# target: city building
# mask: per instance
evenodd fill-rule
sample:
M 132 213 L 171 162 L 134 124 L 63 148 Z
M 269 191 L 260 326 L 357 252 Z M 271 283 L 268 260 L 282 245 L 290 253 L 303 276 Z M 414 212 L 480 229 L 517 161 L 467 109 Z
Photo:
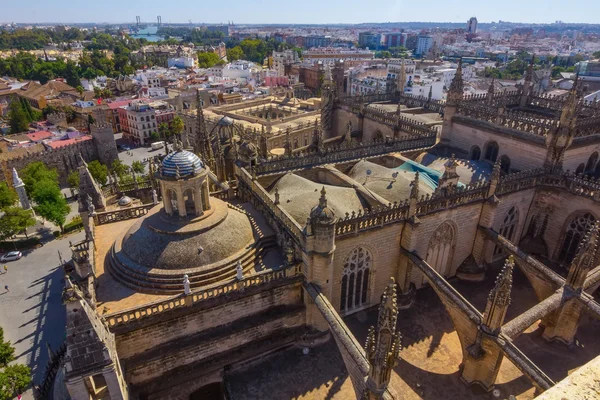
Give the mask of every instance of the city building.
M 359 34 L 358 45 L 361 47 L 366 47 L 372 49 L 378 49 L 381 44 L 381 34 L 369 32 L 361 32 Z
M 175 112 L 166 102 L 160 101 L 149 102 L 147 101 L 134 101 L 125 106 L 118 107 L 118 112 L 121 129 L 123 133 L 123 137 L 128 140 L 139 145 L 148 145 L 151 141 L 151 137 L 153 133 L 159 134 L 158 126 L 163 122 L 168 123 L 174 118 Z
M 398 32 L 400 33 L 388 33 L 384 35 L 383 44 L 386 48 L 400 47 L 401 46 L 406 47 L 406 42 L 408 35 L 409 34 L 402 32 Z
M 357 61 L 374 60 L 374 52 L 366 49 L 352 49 L 332 47 L 323 47 L 321 48 L 313 48 L 309 50 L 303 51 L 302 55 L 304 62 L 332 64 L 337 60 L 343 60 L 344 62 L 353 61 Z
M 416 47 L 415 51 L 415 55 L 421 57 L 426 56 L 432 48 L 433 46 L 434 40 L 433 42 L 433 37 L 428 35 L 419 35 L 417 39 Z
M 272 55 L 273 64 L 272 69 L 277 72 L 278 75 L 282 77 L 286 75 L 285 71 L 287 66 L 299 62 L 299 58 L 298 54 L 295 50 L 289 49 L 281 52 L 274 51 Z
M 476 34 L 477 32 L 477 19 L 476 17 L 472 17 L 467 21 L 467 25 L 466 30 L 467 34 Z

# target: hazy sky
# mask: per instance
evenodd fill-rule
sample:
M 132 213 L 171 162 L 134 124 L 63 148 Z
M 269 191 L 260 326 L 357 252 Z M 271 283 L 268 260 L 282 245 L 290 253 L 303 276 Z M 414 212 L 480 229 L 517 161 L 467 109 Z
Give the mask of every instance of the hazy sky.
M 112 0 L 95 1 L 77 0 L 38 0 L 12 1 L 6 0 L 0 7 L 0 22 L 63 22 L 134 22 L 137 14 L 144 21 L 156 22 L 156 16 L 161 14 L 163 22 L 186 22 L 190 20 L 195 23 L 225 23 L 232 20 L 236 23 L 313 23 L 317 24 L 375 22 L 420 21 L 463 22 L 474 15 L 482 22 L 499 21 L 546 23 L 560 20 L 568 22 L 600 23 L 600 0 L 498 0 L 494 1 L 476 0 L 427 0 L 423 1 L 365 0 L 234 0 L 217 1 L 187 0 L 152 0 L 134 1 Z

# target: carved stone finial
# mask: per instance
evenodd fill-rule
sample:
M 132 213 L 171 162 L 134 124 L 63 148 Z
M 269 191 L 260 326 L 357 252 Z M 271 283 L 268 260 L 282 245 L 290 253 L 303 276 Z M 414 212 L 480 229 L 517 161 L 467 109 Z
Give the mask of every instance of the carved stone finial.
M 484 326 L 488 329 L 488 333 L 496 335 L 498 334 L 503 323 L 509 305 L 512 285 L 512 277 L 514 266 L 514 258 L 511 254 L 506 260 L 503 268 L 497 277 L 495 285 L 489 295 L 484 314 Z
M 278 188 L 275 188 L 274 197 L 274 204 L 276 205 L 280 204 L 280 197 L 279 193 Z
M 566 284 L 576 290 L 581 290 L 589 272 L 594 266 L 600 240 L 599 236 L 600 228 L 600 220 L 592 225 L 582 240 L 577 251 L 576 255 L 571 264 L 567 278 Z
M 377 327 L 370 327 L 365 347 L 365 351 L 369 365 L 369 371 L 365 398 L 382 398 L 383 395 L 390 381 L 392 370 L 397 365 L 401 348 L 401 335 L 396 329 L 397 316 L 398 312 L 396 285 L 394 278 L 390 278 L 390 281 L 383 294 L 379 309 Z
M 410 197 L 411 199 L 415 199 L 418 198 L 419 192 L 419 174 L 418 170 L 415 174 L 415 178 L 414 179 L 410 184 L 411 188 Z
M 324 186 L 323 186 L 321 191 L 321 195 L 319 201 L 319 206 L 322 208 L 326 208 L 327 206 L 326 191 Z

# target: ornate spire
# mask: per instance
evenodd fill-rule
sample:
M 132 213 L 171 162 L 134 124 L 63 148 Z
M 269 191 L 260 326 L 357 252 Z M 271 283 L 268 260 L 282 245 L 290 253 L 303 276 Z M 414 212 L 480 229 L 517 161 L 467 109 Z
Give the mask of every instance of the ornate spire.
M 483 317 L 483 328 L 489 333 L 494 335 L 498 334 L 503 323 L 509 305 L 512 285 L 512 276 L 514 265 L 514 258 L 511 254 L 506 260 L 503 268 L 497 277 L 495 285 L 488 297 L 488 299 Z
M 24 185 L 23 181 L 22 180 L 19 176 L 16 169 L 14 167 L 12 171 L 13 181 L 13 186 L 16 188 Z
M 397 80 L 396 88 L 397 92 L 402 93 L 404 92 L 404 88 L 406 80 L 405 60 L 403 59 L 402 58 L 400 72 L 397 76 Z
M 319 201 L 319 207 L 321 207 L 323 209 L 327 207 L 326 191 L 324 186 L 323 186 L 321 191 L 321 195 Z
M 429 89 L 428 97 L 428 101 L 431 101 L 432 99 L 432 87 L 434 86 L 430 86 Z
M 591 227 L 582 240 L 580 244 L 576 255 L 570 267 L 566 283 L 567 285 L 576 290 L 581 290 L 588 273 L 594 266 L 598 250 L 599 242 L 600 220 Z
M 454 77 L 450 85 L 447 97 L 447 102 L 453 105 L 457 105 L 463 98 L 463 94 L 464 84 L 462 76 L 462 57 L 459 61 L 457 69 Z
M 411 188 L 410 197 L 412 199 L 418 199 L 419 191 L 419 172 L 417 171 L 414 179 L 410 184 Z
M 495 78 L 492 78 L 492 80 L 488 89 L 487 96 L 487 103 L 488 105 L 492 105 L 495 91 Z
M 370 327 L 365 347 L 365 351 L 369 365 L 369 372 L 367 382 L 367 387 L 365 393 L 365 398 L 370 399 L 381 399 L 390 381 L 392 370 L 397 365 L 401 348 L 401 334 L 396 330 L 397 314 L 398 314 L 396 284 L 394 278 L 390 278 L 390 281 L 384 292 L 379 308 L 377 327 Z
M 202 101 L 199 89 L 197 92 L 197 126 L 196 139 L 194 148 L 195 152 L 199 154 L 202 160 L 207 163 L 210 167 L 214 168 L 214 165 L 210 165 L 214 162 L 214 156 L 211 145 L 208 131 L 207 131 L 203 112 Z

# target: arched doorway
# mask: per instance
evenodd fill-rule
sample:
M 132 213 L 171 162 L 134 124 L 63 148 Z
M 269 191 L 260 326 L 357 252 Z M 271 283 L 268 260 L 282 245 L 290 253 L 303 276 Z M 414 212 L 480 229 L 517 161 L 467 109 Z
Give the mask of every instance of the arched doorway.
M 593 172 L 595 167 L 598 160 L 598 152 L 594 152 L 589 158 L 585 168 L 585 172 Z
M 484 159 L 493 163 L 495 163 L 497 159 L 499 148 L 498 144 L 495 142 L 489 142 L 486 147 L 484 158 Z
M 510 159 L 507 155 L 503 155 L 500 159 L 500 165 L 501 171 L 507 174 L 509 173 L 510 167 Z
M 515 237 L 516 232 L 518 224 L 518 212 L 517 208 L 513 206 L 508 211 L 505 215 L 499 230 L 499 234 L 506 238 L 508 240 L 514 243 Z M 496 246 L 492 255 L 496 256 L 502 254 L 503 250 L 502 246 Z
M 177 194 L 174 190 L 170 189 L 167 192 L 167 197 L 171 205 L 171 207 L 173 211 L 173 215 L 177 215 L 179 212 L 178 207 L 178 203 Z
M 189 400 L 226 400 L 223 392 L 222 386 L 220 382 L 216 382 L 204 386 L 190 394 Z
M 440 274 L 445 277 L 448 277 L 450 273 L 450 266 L 452 259 L 452 249 L 453 247 L 455 234 L 453 226 L 448 222 L 443 222 L 436 230 L 430 239 L 426 258 L 426 262 Z
M 470 160 L 479 161 L 481 156 L 481 149 L 477 146 L 475 146 L 471 149 Z
M 368 303 L 368 293 L 372 259 L 372 255 L 369 250 L 359 247 L 352 251 L 345 261 L 341 285 L 340 310 L 343 314 L 358 308 Z
M 196 214 L 195 201 L 194 191 L 191 189 L 187 189 L 183 194 L 185 205 L 186 215 L 189 216 L 195 216 Z
M 582 238 L 591 227 L 596 220 L 591 213 L 582 213 L 571 220 L 567 227 L 563 237 L 562 243 L 557 259 L 562 265 L 568 265 L 573 260 Z
M 577 174 L 582 174 L 584 172 L 585 168 L 585 164 L 583 163 L 581 163 L 577 168 L 575 172 Z

